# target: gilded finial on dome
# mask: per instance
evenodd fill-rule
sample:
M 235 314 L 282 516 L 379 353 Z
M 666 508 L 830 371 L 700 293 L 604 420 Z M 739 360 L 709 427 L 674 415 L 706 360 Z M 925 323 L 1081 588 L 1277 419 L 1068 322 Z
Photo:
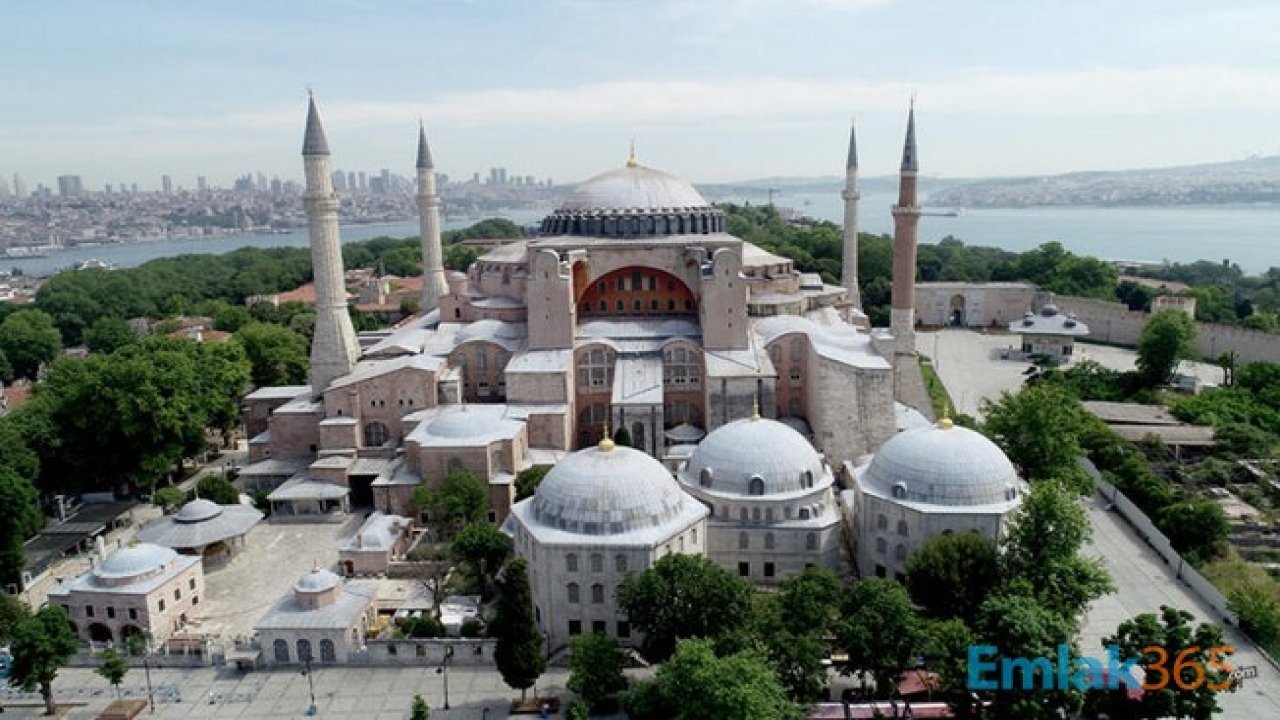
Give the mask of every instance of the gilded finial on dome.
M 758 395 L 753 398 L 753 410 L 751 419 L 753 422 L 757 422 L 761 420 L 759 397 Z
M 616 445 L 611 436 L 609 423 L 606 419 L 603 435 L 598 445 L 598 449 L 603 452 L 609 452 L 615 449 Z
M 945 416 L 938 420 L 936 425 L 939 429 L 944 430 L 949 430 L 955 427 L 954 423 L 950 417 Z
M 636 154 L 634 138 L 630 144 L 630 148 L 629 157 L 626 163 L 626 167 L 632 168 L 640 166 Z
M 313 558 L 313 565 L 312 572 L 319 572 L 321 568 L 319 563 L 318 558 Z

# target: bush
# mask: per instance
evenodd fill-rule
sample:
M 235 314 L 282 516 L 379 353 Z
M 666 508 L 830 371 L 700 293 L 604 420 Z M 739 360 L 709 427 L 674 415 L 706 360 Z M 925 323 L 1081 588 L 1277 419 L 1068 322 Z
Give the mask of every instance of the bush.
M 485 633 L 485 627 L 484 622 L 476 618 L 468 618 L 462 622 L 460 632 L 461 636 L 465 638 L 475 638 L 484 637 Z
M 564 712 L 564 717 L 570 720 L 587 720 L 589 717 L 589 707 L 587 703 L 580 698 L 575 698 L 565 705 Z
M 1232 591 L 1228 597 L 1228 608 L 1239 615 L 1240 626 L 1254 641 L 1275 653 L 1280 642 L 1280 604 L 1264 590 L 1254 586 L 1245 586 Z
M 399 626 L 400 633 L 409 638 L 436 638 L 445 636 L 445 628 L 439 620 L 429 615 L 416 616 L 402 620 Z

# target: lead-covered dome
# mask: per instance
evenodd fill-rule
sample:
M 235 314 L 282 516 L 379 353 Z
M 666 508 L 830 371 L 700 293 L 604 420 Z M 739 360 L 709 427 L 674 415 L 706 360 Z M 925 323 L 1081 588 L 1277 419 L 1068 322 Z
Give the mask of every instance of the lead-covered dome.
M 865 488 L 898 500 L 949 506 L 970 506 L 1006 503 L 1017 499 L 1022 485 L 1011 462 L 999 447 L 982 435 L 966 428 L 954 426 L 948 418 L 937 424 L 905 431 L 892 438 L 881 447 L 870 464 L 859 473 L 859 481 Z
M 541 230 L 544 234 L 614 237 L 657 236 L 722 232 L 724 228 L 724 214 L 711 206 L 701 194 L 688 182 L 670 174 L 640 165 L 632 158 L 625 167 L 600 174 L 582 183 L 542 225 Z
M 178 556 L 173 549 L 146 543 L 142 543 L 129 547 L 121 548 L 110 555 L 92 571 L 94 577 L 109 584 L 114 584 L 148 577 L 161 571 Z
M 636 530 L 658 527 L 682 516 L 694 500 L 682 492 L 669 472 L 660 462 L 643 452 L 604 441 L 600 446 L 575 452 L 556 464 L 539 485 L 532 501 L 532 516 L 541 525 L 585 535 L 617 535 Z
M 320 568 L 316 568 L 301 577 L 295 584 L 295 591 L 302 593 L 320 593 L 331 589 L 340 584 L 341 580 L 336 574 L 328 570 Z
M 702 488 L 712 493 L 737 496 L 786 494 L 810 489 L 823 482 L 826 474 L 821 456 L 805 438 L 789 426 L 777 421 L 758 417 L 728 423 L 710 433 L 698 445 L 680 474 L 681 480 L 688 485 Z
M 224 510 L 219 505 L 207 499 L 198 498 L 184 505 L 174 517 L 175 521 L 181 523 L 196 523 L 212 519 L 222 514 Z

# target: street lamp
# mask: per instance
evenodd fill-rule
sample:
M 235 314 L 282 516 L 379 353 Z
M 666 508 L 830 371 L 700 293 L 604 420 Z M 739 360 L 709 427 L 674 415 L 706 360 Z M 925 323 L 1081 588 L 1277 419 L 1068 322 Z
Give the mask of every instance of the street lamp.
M 132 654 L 141 655 L 145 674 L 150 712 L 155 714 L 155 702 L 149 667 L 149 637 L 142 633 L 130 634 L 126 644 L 126 649 Z
M 311 660 L 311 656 L 304 657 L 305 667 L 301 674 L 308 678 L 310 704 L 304 711 L 304 715 L 309 716 L 314 716 L 317 712 L 314 689 L 314 683 L 312 675 Z
M 448 683 L 448 670 L 449 662 L 454 655 L 454 647 L 451 645 L 446 647 L 445 652 L 440 667 L 437 668 L 437 674 L 443 674 L 443 687 L 444 701 L 443 710 L 450 710 Z

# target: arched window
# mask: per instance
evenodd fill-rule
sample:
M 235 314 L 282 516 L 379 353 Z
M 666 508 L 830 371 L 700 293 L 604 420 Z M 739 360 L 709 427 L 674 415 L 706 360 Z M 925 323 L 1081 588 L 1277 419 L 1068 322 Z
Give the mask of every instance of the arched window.
M 758 506 L 752 509 L 752 520 L 755 522 L 759 522 L 761 519 L 761 510 Z
M 765 536 L 764 546 L 766 550 L 773 550 L 775 547 L 775 539 L 773 533 L 767 533 Z
M 567 586 L 567 602 L 576 604 L 580 602 L 580 589 L 578 583 L 569 583 Z
M 749 548 L 749 536 L 747 532 L 740 532 L 738 545 L 740 550 L 745 550 Z
M 312 650 L 310 641 L 307 639 L 299 639 L 296 644 L 298 661 L 304 663 L 307 661 L 312 659 Z
M 757 475 L 751 478 L 749 484 L 749 495 L 756 496 L 764 495 L 764 479 Z
M 812 551 L 817 550 L 818 542 L 817 534 L 812 532 L 811 532 L 806 535 L 806 542 L 805 540 L 806 550 Z
M 887 529 L 888 525 L 888 520 L 886 516 L 882 514 L 877 516 L 877 529 L 882 530 Z
M 335 647 L 333 641 L 328 639 L 321 639 L 319 646 L 320 648 L 321 662 L 335 662 L 336 658 Z
M 289 654 L 289 647 L 288 642 L 282 639 L 276 639 L 273 643 L 273 650 L 274 660 L 278 663 L 288 663 L 290 659 Z
M 895 559 L 901 561 L 906 559 L 907 555 L 907 549 L 905 545 L 900 544 L 895 547 Z
M 767 507 L 765 510 L 765 521 L 769 523 L 774 522 L 774 509 L 771 507 Z
M 603 555 L 598 553 L 594 553 L 590 556 L 591 572 L 596 573 L 603 572 Z
M 892 491 L 892 496 L 896 499 L 905 499 L 907 496 L 907 488 L 905 483 L 900 482 L 893 484 Z
M 876 552 L 882 554 L 887 552 L 887 541 L 883 538 L 876 538 Z
M 801 474 L 801 486 L 804 488 L 812 488 L 814 483 L 813 476 L 813 472 L 810 470 L 804 470 Z
M 897 535 L 905 537 L 909 536 L 909 532 L 908 523 L 904 520 L 900 520 L 897 525 Z
M 749 512 L 747 508 L 743 507 L 740 510 L 740 521 L 747 521 L 749 518 Z
M 574 553 L 570 553 L 566 555 L 566 569 L 570 572 L 578 572 L 578 556 Z
M 365 425 L 364 432 L 364 443 L 366 447 L 379 447 L 387 443 L 390 438 L 390 432 L 386 425 L 380 422 L 371 422 Z
M 701 487 L 708 488 L 712 487 L 713 481 L 713 472 L 711 468 L 703 467 L 699 473 L 699 480 Z
M 697 530 L 695 527 L 691 532 L 691 544 L 696 547 L 698 541 Z
M 604 604 L 604 588 L 602 584 L 593 584 L 591 588 L 591 599 L 593 604 Z
M 810 512 L 808 508 L 801 507 L 798 516 L 800 520 L 808 520 L 810 517 Z
M 626 572 L 628 567 L 627 556 L 624 554 L 618 554 L 615 558 L 615 568 L 617 572 Z

